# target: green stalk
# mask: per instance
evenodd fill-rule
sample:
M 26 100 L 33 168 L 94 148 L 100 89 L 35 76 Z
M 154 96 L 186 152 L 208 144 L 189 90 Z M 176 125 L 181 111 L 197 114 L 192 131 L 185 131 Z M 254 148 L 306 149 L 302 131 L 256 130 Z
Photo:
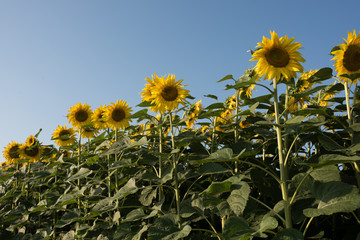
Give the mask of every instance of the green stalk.
M 349 125 L 353 125 L 353 119 L 350 107 L 349 95 L 350 95 L 349 87 L 347 83 L 344 83 L 345 94 L 346 102 L 347 113 L 349 122 Z M 356 173 L 357 184 L 360 189 L 360 167 L 357 162 L 353 162 Z M 355 134 L 351 133 L 351 141 L 353 144 L 353 139 L 354 135 Z
M 181 224 L 180 213 L 180 206 L 179 187 L 179 182 L 178 177 L 177 166 L 176 153 L 172 153 L 172 162 L 174 174 L 175 186 L 175 196 L 176 202 L 177 214 L 179 218 L 179 225 Z M 169 113 L 170 123 L 171 136 L 172 146 L 172 150 L 174 150 L 175 149 L 174 134 L 172 120 L 172 112 Z
M 282 197 L 284 201 L 285 223 L 286 228 L 292 228 L 291 210 L 289 202 L 289 199 L 287 185 L 287 171 L 286 166 L 284 163 L 283 146 L 281 129 L 279 126 L 280 122 L 279 117 L 278 96 L 277 91 L 277 84 L 276 79 L 273 80 L 274 96 L 274 100 L 275 120 L 275 124 L 276 122 L 275 128 L 277 135 L 278 153 L 279 157 L 280 177 L 280 184 L 282 195 Z
M 236 123 L 234 131 L 234 144 L 236 145 L 238 137 L 238 125 L 237 127 L 238 119 L 238 114 L 239 98 L 239 90 L 237 89 L 235 94 L 236 96 L 236 100 L 235 104 L 236 102 L 235 109 L 235 117 L 236 115 L 235 123 Z M 234 173 L 237 174 L 238 172 L 238 163 L 239 162 L 235 161 L 235 166 Z
M 159 134 L 159 163 L 158 176 L 161 180 L 162 176 L 162 155 L 161 157 L 162 151 L 162 128 L 160 125 Z M 159 200 L 160 202 L 163 197 L 163 190 L 162 186 L 160 186 L 159 191 Z

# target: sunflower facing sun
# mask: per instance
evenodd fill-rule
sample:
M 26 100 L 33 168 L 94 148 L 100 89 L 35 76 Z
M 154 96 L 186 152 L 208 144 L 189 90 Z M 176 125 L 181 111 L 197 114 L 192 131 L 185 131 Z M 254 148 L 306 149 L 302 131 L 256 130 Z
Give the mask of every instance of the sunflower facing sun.
M 183 103 L 183 101 L 189 93 L 189 90 L 181 89 L 185 86 L 181 84 L 183 80 L 175 81 L 175 75 L 169 75 L 165 78 L 161 78 L 152 89 L 151 92 L 153 98 L 152 103 L 155 103 L 158 111 L 162 113 L 166 111 L 171 111 L 177 108 L 179 103 Z
M 341 78 L 339 79 L 344 82 L 350 82 L 351 80 L 340 76 L 344 74 L 349 74 L 360 73 L 360 34 L 357 35 L 354 29 L 353 33 L 348 32 L 348 38 L 344 41 L 346 42 L 339 45 L 338 46 L 339 49 L 332 52 L 335 56 L 332 60 L 335 60 L 335 66 L 334 64 L 335 69 L 338 73 L 337 76 Z M 358 79 L 351 81 L 355 84 Z
M 75 134 L 75 130 L 72 128 L 67 128 L 67 125 L 63 126 L 58 125 L 58 128 L 54 130 L 53 134 L 52 135 L 54 140 L 57 145 L 61 147 L 66 146 L 72 145 L 76 140 Z
M 90 123 L 91 123 L 92 117 L 91 119 L 92 113 L 92 112 L 89 105 L 86 104 L 88 103 L 83 104 L 79 103 L 70 108 L 69 112 L 67 115 L 69 121 L 74 127 L 79 128 Z
M 94 110 L 92 117 L 92 122 L 95 128 L 103 130 L 108 128 L 108 125 L 104 118 L 104 114 L 106 109 L 106 106 L 104 106 L 100 105 L 97 109 Z
M 274 31 L 270 31 L 271 39 L 264 37 L 263 38 L 262 42 L 257 44 L 258 50 L 253 53 L 253 58 L 249 61 L 258 61 L 255 67 L 257 73 L 261 76 L 265 75 L 265 79 L 269 80 L 274 79 L 279 80 L 283 76 L 288 82 L 292 78 L 296 77 L 296 72 L 302 72 L 303 68 L 300 62 L 305 62 L 305 60 L 297 50 L 301 48 L 301 44 L 297 42 L 293 42 L 294 38 L 289 39 L 286 35 L 280 38 L 278 36 Z
M 109 127 L 117 130 L 120 129 L 124 129 L 129 126 L 129 122 L 132 121 L 128 118 L 131 114 L 131 109 L 126 102 L 121 100 L 120 102 L 118 99 L 116 103 L 111 103 L 111 105 L 107 107 L 104 113 L 104 117 L 106 122 L 107 122 Z

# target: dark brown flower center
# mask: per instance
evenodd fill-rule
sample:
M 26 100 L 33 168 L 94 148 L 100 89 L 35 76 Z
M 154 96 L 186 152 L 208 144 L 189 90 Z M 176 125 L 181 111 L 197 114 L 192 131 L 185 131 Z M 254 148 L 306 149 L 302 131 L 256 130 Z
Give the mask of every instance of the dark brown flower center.
M 79 122 L 83 122 L 87 120 L 89 116 L 87 112 L 84 110 L 80 110 L 76 112 L 75 115 L 75 119 Z
M 112 119 L 117 122 L 118 122 L 122 121 L 125 117 L 125 112 L 124 110 L 120 108 L 117 108 L 113 110 L 112 113 Z
M 16 159 L 20 157 L 18 152 L 19 148 L 19 146 L 15 146 L 11 147 L 9 151 L 9 155 L 12 159 Z
M 290 58 L 288 53 L 283 48 L 277 47 L 272 47 L 267 53 L 266 51 L 265 57 L 268 63 L 273 66 L 277 68 L 285 67 L 289 64 Z
M 177 99 L 178 95 L 178 91 L 176 87 L 174 86 L 168 86 L 166 87 L 162 90 L 161 95 L 166 101 L 173 101 Z
M 70 138 L 70 132 L 67 130 L 63 130 L 59 133 L 59 137 L 61 137 L 60 140 L 65 141 L 69 140 Z
M 356 71 L 360 70 L 360 47 L 356 45 L 349 45 L 347 50 L 344 53 L 343 64 L 345 68 L 349 71 Z
M 37 155 L 39 152 L 39 146 L 38 145 L 34 146 L 25 148 L 25 150 L 24 151 L 27 156 L 33 157 L 37 156 Z

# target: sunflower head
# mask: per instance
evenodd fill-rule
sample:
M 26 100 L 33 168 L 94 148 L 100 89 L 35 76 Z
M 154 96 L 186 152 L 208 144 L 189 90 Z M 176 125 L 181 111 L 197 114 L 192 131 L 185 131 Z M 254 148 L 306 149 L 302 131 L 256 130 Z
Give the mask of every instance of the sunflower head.
M 79 128 L 90 123 L 91 123 L 92 117 L 92 112 L 90 106 L 86 104 L 88 103 L 83 104 L 79 103 L 70 108 L 69 112 L 67 115 L 69 121 L 74 127 Z
M 81 132 L 81 136 L 84 138 L 92 139 L 93 138 L 99 133 L 99 130 L 95 128 L 92 126 L 86 126 L 82 128 Z
M 153 98 L 152 103 L 156 104 L 156 110 L 162 113 L 166 111 L 172 111 L 177 108 L 179 103 L 183 103 L 184 99 L 188 96 L 189 90 L 183 89 L 184 85 L 181 86 L 182 80 L 175 81 L 175 75 L 169 75 L 165 78 L 161 78 L 155 85 L 152 89 L 152 94 Z
M 54 130 L 53 134 L 52 135 L 53 139 L 57 145 L 61 147 L 66 146 L 72 145 L 76 140 L 75 134 L 75 130 L 72 128 L 67 128 L 67 126 L 66 124 L 63 126 L 58 125 L 58 128 Z
M 27 143 L 23 144 L 19 147 L 20 149 L 20 158 L 23 159 L 29 159 L 29 162 L 35 162 L 39 161 L 40 158 L 41 146 L 38 140 L 36 139 L 35 138 L 35 142 L 33 145 L 29 146 L 28 147 Z
M 13 141 L 9 143 L 3 152 L 4 159 L 5 158 L 8 162 L 9 163 L 16 163 L 20 158 L 20 153 L 19 155 L 20 148 L 20 144 L 15 141 Z
M 92 122 L 95 128 L 97 129 L 101 129 L 103 130 L 108 128 L 108 125 L 106 121 L 105 120 L 104 114 L 107 107 L 108 106 L 104 106 L 100 105 L 97 109 L 94 110 L 92 117 Z
M 335 66 L 334 64 L 335 69 L 338 73 L 337 76 L 341 78 L 339 79 L 344 82 L 351 82 L 356 83 L 358 79 L 351 79 L 353 80 L 347 78 L 341 77 L 341 75 L 348 74 L 360 73 L 360 34 L 357 35 L 355 30 L 352 32 L 348 32 L 348 38 L 344 39 L 346 43 L 339 44 L 337 50 L 331 52 L 334 56 L 332 60 L 335 60 Z
M 274 31 L 270 31 L 271 39 L 264 37 L 262 42 L 257 44 L 258 49 L 253 54 L 253 58 L 249 61 L 258 61 L 255 67 L 256 72 L 261 76 L 265 75 L 265 79 L 275 79 L 279 80 L 283 76 L 288 82 L 292 78 L 296 77 L 296 72 L 302 72 L 303 68 L 300 62 L 305 62 L 305 60 L 297 50 L 301 48 L 301 44 L 297 42 L 293 42 L 294 38 L 289 39 L 286 35 L 280 38 L 278 36 Z
M 106 122 L 107 122 L 109 127 L 117 130 L 120 129 L 124 129 L 130 125 L 131 119 L 128 118 L 131 114 L 132 109 L 128 105 L 128 103 L 122 100 L 117 100 L 117 102 L 115 103 L 111 103 L 111 105 L 107 107 L 104 113 L 104 117 Z

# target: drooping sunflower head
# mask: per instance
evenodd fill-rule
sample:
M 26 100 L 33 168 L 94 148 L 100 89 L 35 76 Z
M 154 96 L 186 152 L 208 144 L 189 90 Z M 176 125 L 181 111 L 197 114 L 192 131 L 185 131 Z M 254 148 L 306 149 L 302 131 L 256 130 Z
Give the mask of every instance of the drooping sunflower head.
M 175 75 L 169 75 L 165 78 L 160 79 L 152 89 L 152 93 L 153 97 L 152 103 L 155 103 L 158 111 L 162 113 L 166 111 L 172 111 L 177 108 L 179 103 L 183 103 L 184 99 L 188 96 L 189 90 L 183 89 L 184 85 L 181 86 L 182 80 L 175 81 Z
M 72 145 L 76 140 L 75 134 L 75 130 L 72 128 L 67 128 L 67 126 L 66 124 L 63 126 L 58 125 L 58 128 L 53 131 L 52 137 L 57 145 L 61 147 L 66 146 Z
M 100 105 L 97 109 L 94 110 L 92 117 L 92 122 L 95 128 L 97 129 L 101 129 L 103 130 L 108 128 L 108 125 L 106 121 L 105 120 L 104 114 L 107 107 L 108 106 L 104 106 Z
M 339 73 L 336 75 L 341 78 L 339 79 L 344 82 L 350 82 L 356 83 L 358 79 L 351 80 L 347 78 L 341 77 L 340 76 L 344 74 L 349 74 L 360 73 L 360 34 L 357 35 L 355 30 L 352 32 L 348 32 L 348 38 L 343 40 L 346 42 L 338 45 L 338 49 L 332 52 L 334 56 L 332 60 L 335 60 L 335 66 L 334 64 L 335 70 Z
M 86 104 L 88 103 L 83 104 L 79 103 L 70 108 L 69 112 L 67 115 L 69 121 L 74 127 L 79 128 L 92 122 L 92 112 L 90 106 Z
M 107 107 L 104 113 L 104 117 L 106 122 L 107 122 L 109 127 L 117 130 L 120 129 L 124 129 L 130 125 L 129 122 L 131 122 L 131 118 L 130 120 L 129 117 L 131 114 L 132 109 L 128 105 L 128 103 L 122 100 L 117 100 L 117 102 L 115 103 L 111 103 L 111 105 Z
M 41 146 L 38 140 L 36 139 L 35 138 L 35 142 L 33 145 L 29 146 L 25 143 L 26 144 L 22 144 L 19 148 L 20 148 L 19 154 L 20 152 L 20 158 L 23 159 L 28 159 L 30 163 L 31 162 L 35 162 L 39 161 L 40 158 Z
M 3 155 L 4 157 L 9 163 L 14 164 L 20 159 L 20 153 L 19 155 L 20 148 L 20 144 L 15 141 L 12 141 L 6 146 L 4 152 L 3 150 Z
M 297 42 L 293 42 L 294 38 L 289 39 L 286 35 L 280 38 L 278 36 L 274 31 L 270 31 L 271 39 L 269 39 L 264 36 L 262 42 L 257 44 L 258 49 L 253 54 L 253 58 L 249 61 L 258 61 L 255 67 L 257 73 L 261 76 L 265 75 L 265 79 L 274 79 L 278 80 L 283 76 L 288 82 L 292 78 L 296 77 L 296 72 L 302 72 L 303 68 L 300 62 L 305 62 L 305 60 L 297 50 L 301 48 L 301 44 Z
M 84 138 L 92 139 L 93 138 L 99 133 L 99 130 L 92 126 L 86 126 L 82 128 L 81 132 L 81 136 Z

